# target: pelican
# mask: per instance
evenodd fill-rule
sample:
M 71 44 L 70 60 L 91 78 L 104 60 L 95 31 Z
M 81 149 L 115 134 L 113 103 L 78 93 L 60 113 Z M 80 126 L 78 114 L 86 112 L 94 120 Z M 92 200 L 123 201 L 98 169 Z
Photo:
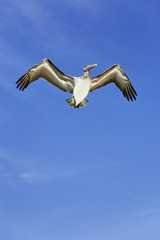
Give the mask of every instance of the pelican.
M 137 94 L 131 82 L 120 66 L 120 65 L 116 64 L 111 67 L 99 75 L 95 77 L 91 78 L 90 75 L 90 71 L 98 65 L 96 64 L 84 66 L 83 70 L 84 72 L 83 76 L 77 77 L 70 76 L 65 74 L 58 69 L 49 59 L 44 59 L 36 65 L 29 69 L 16 83 L 18 88 L 23 91 L 31 83 L 40 78 L 42 78 L 46 80 L 63 91 L 68 92 L 72 94 L 72 98 L 66 100 L 69 105 L 75 108 L 82 107 L 88 103 L 88 99 L 85 99 L 88 94 L 93 91 L 110 83 L 114 83 L 122 92 L 124 97 L 126 97 L 128 101 L 131 100 L 136 99 Z

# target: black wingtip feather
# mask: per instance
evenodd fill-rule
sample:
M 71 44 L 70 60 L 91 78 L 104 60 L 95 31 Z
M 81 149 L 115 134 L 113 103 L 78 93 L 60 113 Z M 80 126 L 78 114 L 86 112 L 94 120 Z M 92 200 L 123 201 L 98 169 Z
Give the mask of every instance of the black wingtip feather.
M 129 86 L 129 87 L 132 94 L 132 97 L 136 100 L 137 93 L 136 92 L 133 86 L 132 85 L 131 83 Z
M 28 79 L 29 81 L 28 76 L 29 75 L 25 74 L 15 83 L 17 84 L 16 88 L 23 91 L 28 85 L 29 84 Z
M 137 93 L 134 88 L 132 84 L 131 83 L 131 87 L 135 95 L 137 96 Z
M 127 89 L 128 87 L 129 98 L 130 96 L 131 101 L 133 101 L 132 94 L 132 92 L 130 88 L 130 84 L 129 83 Z
M 129 82 L 125 88 L 123 89 L 123 93 L 124 97 L 126 97 L 129 102 L 131 99 L 131 101 L 136 100 L 137 93 L 136 92 L 131 83 Z
M 127 94 L 126 93 L 126 97 L 129 102 L 129 98 Z
M 131 86 L 129 86 L 132 96 L 134 99 L 135 101 L 136 99 L 135 95 Z

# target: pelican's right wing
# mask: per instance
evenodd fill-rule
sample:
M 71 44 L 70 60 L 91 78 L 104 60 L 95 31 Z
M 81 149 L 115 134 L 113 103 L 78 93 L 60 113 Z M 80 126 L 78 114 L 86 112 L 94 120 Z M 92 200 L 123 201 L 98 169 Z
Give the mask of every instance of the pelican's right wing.
M 106 85 L 110 83 L 115 83 L 115 84 L 120 90 L 123 94 L 123 96 L 127 98 L 128 102 L 129 100 L 133 101 L 133 97 L 136 101 L 136 98 L 137 94 L 131 82 L 120 66 L 121 65 L 115 64 L 117 65 L 114 65 L 98 76 L 91 79 L 91 83 L 90 92 Z
M 74 85 L 75 84 L 74 77 L 67 75 L 62 72 L 48 59 L 44 59 L 36 65 L 27 71 L 16 83 L 18 88 L 23 91 L 28 85 L 34 81 L 40 79 L 38 78 L 42 78 L 46 80 L 55 86 L 64 91 L 68 92 L 73 93 Z

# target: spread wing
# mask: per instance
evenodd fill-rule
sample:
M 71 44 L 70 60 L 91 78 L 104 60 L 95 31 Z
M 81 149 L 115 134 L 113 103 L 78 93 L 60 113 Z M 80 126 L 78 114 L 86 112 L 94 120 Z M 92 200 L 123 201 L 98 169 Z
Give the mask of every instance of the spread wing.
M 133 101 L 133 97 L 136 101 L 136 98 L 137 94 L 131 82 L 120 66 L 116 64 L 98 76 L 91 79 L 91 85 L 90 92 L 94 90 L 104 86 L 110 83 L 114 82 L 119 89 L 120 89 L 124 96 L 125 97 L 126 97 L 129 102 L 129 100 Z
M 48 59 L 44 59 L 36 65 L 27 71 L 16 83 L 18 88 L 23 91 L 24 89 L 28 87 L 29 84 L 40 78 L 42 78 L 46 80 L 55 86 L 64 91 L 66 91 L 71 93 L 73 92 L 74 84 L 74 77 L 67 75 L 62 72 Z

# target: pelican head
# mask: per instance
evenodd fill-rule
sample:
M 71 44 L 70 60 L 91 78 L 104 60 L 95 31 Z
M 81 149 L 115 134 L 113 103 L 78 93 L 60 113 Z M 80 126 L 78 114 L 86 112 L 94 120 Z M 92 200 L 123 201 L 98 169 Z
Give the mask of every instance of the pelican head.
M 89 72 L 98 65 L 96 64 L 92 64 L 94 65 L 88 65 L 84 66 L 83 71 L 85 72 Z

